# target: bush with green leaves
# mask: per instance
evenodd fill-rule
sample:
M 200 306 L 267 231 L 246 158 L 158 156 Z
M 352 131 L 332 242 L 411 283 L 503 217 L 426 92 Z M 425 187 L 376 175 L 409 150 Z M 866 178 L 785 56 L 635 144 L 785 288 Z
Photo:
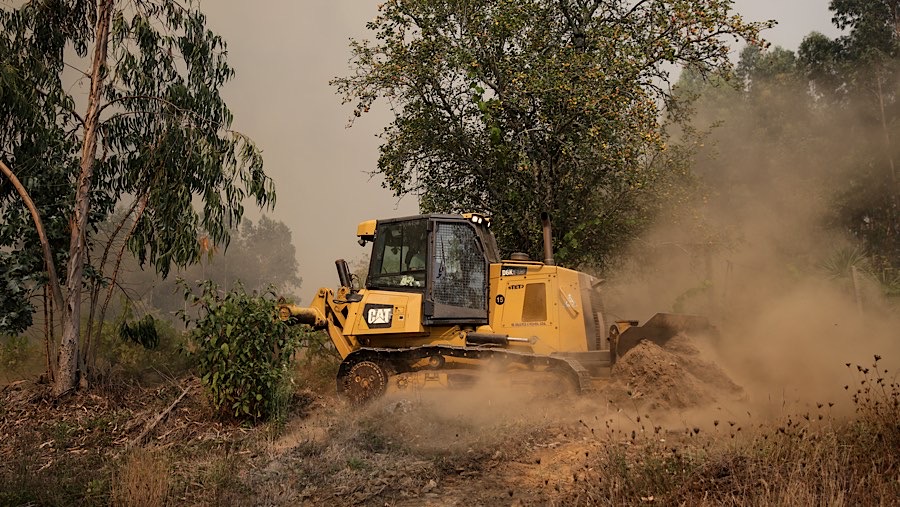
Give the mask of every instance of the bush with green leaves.
M 197 307 L 196 317 L 182 316 L 188 326 L 195 325 L 191 335 L 196 347 L 199 373 L 215 410 L 222 416 L 255 421 L 269 419 L 278 414 L 282 407 L 283 385 L 292 353 L 299 344 L 304 331 L 298 327 L 292 327 L 277 319 L 274 292 L 248 294 L 240 283 L 228 292 L 220 291 L 215 283 L 207 281 L 201 285 L 199 295 L 182 282 L 187 302 Z
M 146 314 L 140 319 L 135 319 L 128 308 L 119 319 L 103 321 L 96 347 L 96 363 L 93 370 L 98 382 L 124 383 L 137 382 L 143 385 L 155 385 L 169 378 L 176 378 L 192 370 L 194 359 L 189 352 L 189 337 L 177 330 L 171 322 L 152 314 Z

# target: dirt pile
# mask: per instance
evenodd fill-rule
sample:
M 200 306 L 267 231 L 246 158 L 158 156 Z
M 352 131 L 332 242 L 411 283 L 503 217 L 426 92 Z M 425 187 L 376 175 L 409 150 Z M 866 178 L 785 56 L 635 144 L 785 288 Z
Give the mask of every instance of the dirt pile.
M 650 408 L 656 410 L 681 409 L 708 405 L 741 397 L 743 391 L 718 365 L 707 359 L 691 338 L 680 333 L 661 346 L 646 340 L 642 341 L 618 360 L 612 371 L 613 385 L 624 390 L 630 398 L 643 401 Z

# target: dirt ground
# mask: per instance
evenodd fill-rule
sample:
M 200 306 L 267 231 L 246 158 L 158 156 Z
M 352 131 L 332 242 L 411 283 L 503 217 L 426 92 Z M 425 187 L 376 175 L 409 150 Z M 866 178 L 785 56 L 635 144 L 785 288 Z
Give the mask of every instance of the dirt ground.
M 733 438 L 745 423 L 735 407 L 744 393 L 723 371 L 705 359 L 689 337 L 678 336 L 662 347 L 644 341 L 619 360 L 610 379 L 597 383 L 595 391 L 581 396 L 549 396 L 506 387 L 497 388 L 489 380 L 470 389 L 393 393 L 364 407 L 351 406 L 331 393 L 298 392 L 284 423 L 250 427 L 214 422 L 197 379 L 178 379 L 153 389 L 121 385 L 55 401 L 46 386 L 23 381 L 1 388 L 0 399 L 0 480 L 6 482 L 0 505 L 128 504 L 130 499 L 146 500 L 141 478 L 131 494 L 122 481 L 134 463 L 135 449 L 149 449 L 162 477 L 164 505 L 427 505 L 434 506 L 595 504 L 599 496 L 613 499 L 622 486 L 598 471 L 633 453 L 675 453 L 698 445 L 702 438 Z M 653 491 L 621 499 L 625 503 L 653 502 Z

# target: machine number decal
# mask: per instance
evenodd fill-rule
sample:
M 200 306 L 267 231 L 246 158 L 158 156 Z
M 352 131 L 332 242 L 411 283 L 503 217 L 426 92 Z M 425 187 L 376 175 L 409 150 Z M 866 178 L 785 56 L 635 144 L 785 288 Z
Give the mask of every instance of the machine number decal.
M 364 314 L 366 323 L 370 329 L 386 328 L 390 328 L 392 324 L 393 309 L 393 305 L 369 304 L 364 305 Z
M 521 266 L 501 266 L 500 276 L 519 276 L 527 274 L 527 267 Z
M 505 297 L 502 295 L 497 295 L 495 299 L 496 304 L 499 305 L 503 305 L 505 302 Z

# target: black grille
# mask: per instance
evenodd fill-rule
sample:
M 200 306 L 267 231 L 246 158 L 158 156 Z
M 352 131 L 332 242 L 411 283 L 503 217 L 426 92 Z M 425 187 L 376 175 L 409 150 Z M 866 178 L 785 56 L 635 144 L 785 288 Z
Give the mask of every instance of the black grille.
M 470 309 L 482 309 L 486 307 L 485 261 L 476 242 L 475 231 L 466 223 L 438 223 L 435 232 L 435 256 L 433 295 L 435 303 Z

